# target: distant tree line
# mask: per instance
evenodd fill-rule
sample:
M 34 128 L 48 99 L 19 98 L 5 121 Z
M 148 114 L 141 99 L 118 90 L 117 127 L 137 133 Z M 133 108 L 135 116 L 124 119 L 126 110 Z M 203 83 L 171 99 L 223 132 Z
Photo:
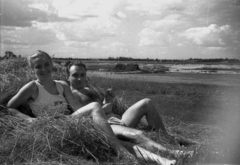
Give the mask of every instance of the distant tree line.
M 208 63 L 220 62 L 225 63 L 223 62 L 232 63 L 240 63 L 240 60 L 238 59 L 221 58 L 207 59 L 194 58 L 184 59 L 159 59 L 141 58 L 123 57 L 119 57 L 113 58 L 115 57 L 109 57 L 105 59 L 101 58 L 102 59 L 92 58 L 71 58 L 73 57 L 65 58 L 56 58 L 54 54 L 53 57 L 52 55 L 53 59 L 58 62 L 61 63 L 60 61 L 64 61 L 68 60 L 71 61 L 80 60 L 78 61 L 85 60 L 90 60 L 109 61 L 143 61 L 168 63 L 205 63 L 210 62 Z M 16 56 L 13 52 L 9 51 L 6 51 L 4 56 L 2 58 L 0 55 L 0 59 L 6 59 L 19 57 L 20 59 L 21 55 Z
M 123 57 L 119 57 L 113 58 L 115 57 L 109 57 L 105 59 L 89 58 L 74 58 L 68 57 L 70 58 L 53 58 L 56 60 L 68 60 L 72 61 L 79 60 L 91 60 L 108 61 L 144 61 L 159 62 L 168 63 L 166 62 L 173 63 L 201 63 L 201 62 L 205 63 L 209 62 L 210 63 L 215 62 L 219 62 L 236 63 L 240 63 L 240 60 L 238 59 L 221 58 L 207 59 L 194 58 L 184 59 L 157 59 L 143 58 L 139 58 Z
M 16 56 L 13 52 L 9 51 L 6 51 L 3 57 L 0 57 L 0 61 L 2 59 L 4 59 L 17 58 L 17 56 L 17 54 Z M 18 56 L 18 57 L 21 57 L 21 55 Z

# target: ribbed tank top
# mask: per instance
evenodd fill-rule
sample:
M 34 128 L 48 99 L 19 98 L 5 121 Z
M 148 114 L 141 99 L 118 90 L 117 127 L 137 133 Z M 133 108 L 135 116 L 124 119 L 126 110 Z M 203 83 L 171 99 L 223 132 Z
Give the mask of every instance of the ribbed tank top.
M 37 99 L 32 102 L 30 102 L 28 103 L 35 117 L 44 116 L 55 116 L 60 114 L 64 114 L 66 111 L 70 111 L 67 108 L 67 102 L 64 96 L 63 95 L 64 90 L 60 82 L 56 81 L 55 82 L 57 89 L 57 90 L 59 94 L 57 95 L 50 94 L 48 91 L 46 91 L 42 85 L 36 81 L 35 82 L 38 88 L 38 95 Z

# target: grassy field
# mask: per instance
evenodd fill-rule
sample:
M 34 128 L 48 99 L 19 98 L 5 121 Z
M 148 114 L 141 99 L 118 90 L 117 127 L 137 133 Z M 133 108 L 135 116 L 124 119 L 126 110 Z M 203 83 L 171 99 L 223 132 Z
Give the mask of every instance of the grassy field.
M 183 136 L 187 138 L 194 139 L 204 145 L 201 146 L 207 147 L 208 153 L 205 159 L 208 161 L 225 162 L 230 162 L 239 161 L 238 156 L 237 156 L 240 151 L 237 146 L 240 146 L 239 139 L 240 132 L 238 127 L 240 123 L 239 114 L 240 116 L 240 90 L 239 86 L 235 87 L 214 85 L 200 84 L 170 83 L 159 83 L 142 81 L 142 82 L 124 79 L 123 80 L 92 77 L 91 81 L 94 82 L 102 87 L 106 88 L 110 86 L 116 90 L 117 95 L 121 97 L 129 106 L 141 99 L 145 97 L 150 98 L 154 101 L 159 110 L 165 117 L 165 123 L 167 124 L 169 131 L 173 134 Z
M 111 87 L 115 90 L 116 95 L 121 102 L 128 106 L 143 98 L 151 98 L 161 114 L 163 114 L 165 123 L 169 132 L 176 136 L 192 140 L 197 141 L 198 145 L 191 148 L 197 151 L 195 157 L 191 159 L 182 159 L 179 164 L 221 163 L 240 163 L 239 157 L 240 149 L 237 147 L 240 146 L 240 130 L 238 127 L 240 124 L 240 86 L 231 86 L 211 84 L 193 83 L 165 82 L 139 81 L 134 81 L 130 79 L 111 79 L 111 76 L 103 77 L 92 74 L 89 78 L 92 85 L 104 89 Z M 27 69 L 25 59 L 17 60 L 0 61 L 0 100 L 2 103 L 2 107 L 5 106 L 5 98 L 14 94 L 23 84 L 35 78 L 29 69 Z M 68 150 L 64 154 L 68 153 L 68 156 L 57 157 L 62 154 L 55 153 L 42 160 L 39 155 L 34 159 L 30 157 L 25 158 L 25 163 L 32 164 L 42 163 L 47 160 L 45 163 L 54 164 L 78 164 L 96 164 L 86 159 L 86 151 L 80 152 L 81 156 Z M 21 147 L 23 139 L 14 137 L 10 139 L 9 146 L 13 146 L 12 150 L 2 143 L 6 144 L 6 134 L 13 130 L 4 131 L 7 125 L 3 123 L 5 115 L 1 115 L 0 118 L 0 143 L 0 164 L 7 160 L 13 164 L 15 162 L 8 159 L 17 157 L 13 151 L 14 146 L 19 142 L 20 147 L 18 148 L 20 153 L 26 152 L 26 147 Z M 61 66 L 55 65 L 54 71 L 54 78 L 63 80 L 66 76 Z M 159 142 L 163 140 L 159 134 L 146 130 L 146 133 L 153 139 Z M 106 156 L 100 164 L 116 164 L 110 157 Z M 99 139 L 96 145 L 103 149 L 100 151 L 106 151 L 103 144 L 98 143 L 103 139 Z M 84 131 L 88 140 L 90 135 L 94 134 L 94 131 Z M 144 118 L 139 128 L 145 130 L 145 121 Z M 77 145 L 79 148 L 71 144 L 70 147 L 80 149 L 84 147 Z M 82 142 L 86 142 L 77 133 L 75 136 L 81 138 Z M 83 127 L 85 123 L 89 126 L 88 122 L 83 122 Z M 50 143 L 47 147 L 55 144 Z M 24 163 L 24 158 L 20 162 Z M 47 150 L 49 154 L 52 151 Z M 175 147 L 165 143 L 171 147 Z M 28 148 L 31 151 L 30 154 L 34 152 Z M 7 153 L 6 148 L 9 148 Z M 97 136 L 90 136 L 95 138 Z M 91 151 L 93 152 L 97 149 Z

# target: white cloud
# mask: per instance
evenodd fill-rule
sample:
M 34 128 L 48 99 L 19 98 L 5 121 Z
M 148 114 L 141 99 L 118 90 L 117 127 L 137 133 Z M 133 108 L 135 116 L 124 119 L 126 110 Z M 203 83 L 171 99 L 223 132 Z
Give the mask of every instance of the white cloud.
M 126 45 L 120 42 L 116 42 L 109 45 L 105 46 L 102 47 L 106 50 L 112 52 L 128 52 L 128 49 Z
M 73 19 L 77 19 L 83 17 L 96 17 L 109 15 L 114 13 L 114 9 L 118 6 L 119 3 L 123 3 L 122 2 L 118 0 L 112 1 L 114 0 L 101 0 L 101 2 L 100 2 L 97 0 L 72 0 L 54 0 L 53 5 L 56 9 L 60 17 L 64 17 Z
M 71 47 L 80 48 L 91 47 L 92 44 L 89 42 L 81 42 L 71 41 L 67 41 L 65 42 L 66 46 Z
M 65 40 L 67 40 L 65 34 L 59 31 L 57 31 L 56 34 L 57 39 L 64 41 L 68 42 Z
M 229 25 L 225 25 L 220 27 L 219 26 L 215 24 L 212 24 L 207 27 L 203 27 L 191 28 L 187 30 L 182 34 L 180 36 L 184 37 L 189 40 L 198 45 L 205 46 L 213 47 L 224 46 L 228 45 L 232 43 L 231 39 L 233 34 L 230 26 Z
M 168 1 L 160 0 L 127 0 L 127 3 L 130 5 L 125 8 L 129 11 L 132 11 L 141 12 L 141 14 L 156 15 L 162 15 L 163 12 L 161 11 L 170 10 L 182 10 L 186 7 L 183 5 L 185 5 L 182 0 L 166 0 Z
M 177 46 L 179 47 L 183 47 L 185 45 L 181 43 L 178 43 Z
M 117 18 L 125 18 L 127 17 L 122 11 L 116 12 L 115 9 L 122 1 L 102 0 L 100 2 L 97 0 L 87 0 L 89 1 L 81 0 L 54 0 L 53 5 L 56 8 L 58 15 L 62 17 L 74 19 L 74 22 L 66 22 L 59 24 L 55 24 L 53 28 L 56 32 L 58 39 L 64 41 L 68 45 L 77 45 L 73 42 L 96 42 L 109 37 L 113 37 L 116 35 L 116 31 L 119 25 L 121 20 Z
M 183 16 L 179 14 L 171 14 L 173 15 L 169 15 L 164 18 L 160 20 L 147 20 L 143 22 L 144 27 L 147 28 L 166 33 L 166 34 L 175 35 L 182 29 L 183 29 L 189 25 L 189 22 L 183 19 Z
M 33 21 L 32 23 L 34 24 L 31 26 L 40 30 L 45 30 L 50 29 L 54 30 L 56 25 L 57 24 L 59 23 L 51 23 L 53 22 L 44 23 Z
M 163 32 L 157 32 L 151 29 L 147 28 L 146 28 L 142 30 L 139 35 L 141 37 L 140 41 L 139 46 L 164 46 L 162 47 L 169 45 L 170 41 L 170 36 L 167 35 Z
M 38 3 L 34 4 L 30 4 L 29 7 L 31 8 L 35 8 L 41 10 L 45 12 L 49 12 L 49 4 L 43 3 Z
M 177 26 L 179 22 L 180 21 L 174 20 L 159 20 L 157 21 L 148 21 L 144 22 L 144 26 L 148 28 L 150 28 L 156 30 L 171 30 L 172 28 Z
M 118 20 L 111 17 L 106 17 L 102 18 L 95 18 L 87 19 L 83 21 L 74 22 L 70 23 L 61 23 L 63 24 L 56 25 L 55 29 L 59 39 L 65 41 L 76 41 L 81 42 L 94 41 L 98 41 L 103 39 L 107 37 L 112 37 L 116 35 L 116 29 L 118 26 Z
M 119 18 L 126 18 L 127 17 L 124 13 L 120 12 L 118 12 L 117 15 Z
M 228 49 L 225 47 L 208 47 L 208 50 L 212 50 L 215 51 L 213 50 L 219 51 Z
M 26 28 L 20 28 L 8 27 L 10 28 L 3 29 L 1 30 L 2 36 L 1 42 L 5 44 L 12 45 L 10 44 L 21 45 L 46 45 L 51 43 L 57 41 L 55 34 L 52 30 L 41 30 L 34 28 L 30 27 Z M 15 32 L 17 31 L 18 33 Z
M 51 22 L 59 22 L 72 21 L 66 18 L 61 18 L 57 16 L 54 8 L 51 4 L 51 0 L 41 0 L 41 3 L 39 3 L 39 0 L 17 0 L 19 1 L 11 0 L 2 0 L 1 3 L 1 9 L 3 9 L 1 17 L 1 23 L 0 21 L 1 26 L 23 27 L 30 27 L 32 26 L 34 22 L 40 22 L 44 23 Z

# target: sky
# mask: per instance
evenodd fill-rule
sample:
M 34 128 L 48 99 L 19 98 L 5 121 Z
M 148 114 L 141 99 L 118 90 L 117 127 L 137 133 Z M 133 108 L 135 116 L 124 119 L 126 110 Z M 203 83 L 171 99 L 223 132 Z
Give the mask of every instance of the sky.
M 7 51 L 12 51 L 15 55 L 27 56 L 32 54 L 37 50 L 43 50 L 55 57 L 70 58 L 109 58 L 124 57 L 139 58 L 162 59 L 215 58 L 233 58 L 240 59 L 240 0 L 1 0 L 1 13 L 0 17 L 1 39 L 1 57 Z

